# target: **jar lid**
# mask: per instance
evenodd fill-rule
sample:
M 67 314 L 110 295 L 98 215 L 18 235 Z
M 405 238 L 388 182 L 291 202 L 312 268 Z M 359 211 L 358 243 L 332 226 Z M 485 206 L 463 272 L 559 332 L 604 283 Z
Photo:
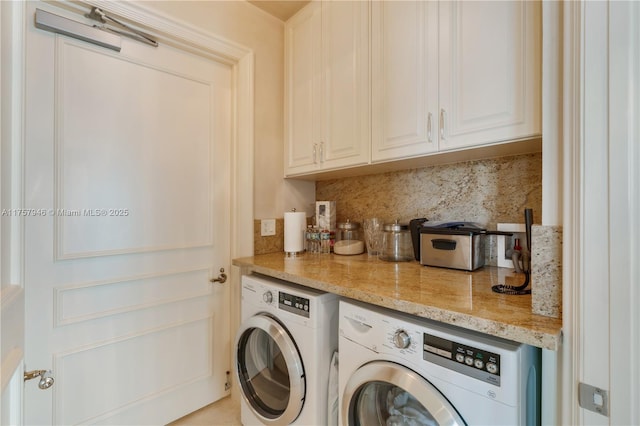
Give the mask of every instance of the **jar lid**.
M 360 228 L 360 223 L 358 222 L 351 222 L 348 218 L 346 222 L 337 223 L 337 227 L 338 229 L 349 230 L 355 230 Z
M 397 219 L 394 223 L 384 224 L 383 226 L 383 230 L 387 232 L 396 232 L 406 231 L 410 230 L 408 224 L 400 224 L 398 220 Z

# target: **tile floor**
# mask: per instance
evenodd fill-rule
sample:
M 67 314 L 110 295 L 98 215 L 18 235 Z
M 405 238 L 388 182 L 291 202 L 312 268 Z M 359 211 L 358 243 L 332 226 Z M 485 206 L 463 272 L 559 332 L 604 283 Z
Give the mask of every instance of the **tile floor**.
M 238 404 L 232 401 L 231 397 L 226 397 L 216 402 L 171 423 L 167 426 L 240 426 L 240 409 Z

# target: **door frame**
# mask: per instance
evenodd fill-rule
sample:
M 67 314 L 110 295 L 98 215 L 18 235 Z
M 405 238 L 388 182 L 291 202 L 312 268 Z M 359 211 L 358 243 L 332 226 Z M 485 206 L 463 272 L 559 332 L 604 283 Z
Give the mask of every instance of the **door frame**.
M 0 74 L 1 110 L 0 131 L 1 135 L 0 156 L 0 189 L 1 205 L 3 209 L 18 209 L 23 207 L 22 175 L 24 82 L 24 4 L 20 2 L 3 2 L 0 6 L 0 36 L 1 70 Z M 2 328 L 0 351 L 0 395 L 2 395 L 2 407 L 0 407 L 0 421 L 6 420 L 11 424 L 22 424 L 24 353 L 24 292 L 22 262 L 22 240 L 23 218 L 17 214 L 2 218 L 0 256 L 0 324 Z
M 57 5 L 83 13 L 89 7 L 96 6 L 156 35 L 160 41 L 188 50 L 197 50 L 230 66 L 232 78 L 232 118 L 230 199 L 231 236 L 229 251 L 230 259 L 253 255 L 254 125 L 254 53 L 252 49 L 229 41 L 214 34 L 194 27 L 186 27 L 184 23 L 140 3 L 87 0 L 82 4 L 75 4 L 65 0 Z M 2 104 L 3 118 L 9 118 L 0 124 L 3 138 L 0 155 L 2 166 L 10 165 L 10 172 L 6 172 L 5 167 L 0 168 L 3 206 L 10 208 L 23 208 L 24 134 L 25 55 L 26 51 L 24 36 L 27 26 L 26 5 L 22 2 L 11 3 L 12 8 L 3 8 L 0 17 L 4 23 L 11 22 L 10 29 L 3 25 L 2 44 L 10 50 L 1 54 L 11 62 L 3 65 L 1 86 L 12 90 L 10 94 L 3 93 Z M 8 226 L 2 228 L 3 241 L 10 240 L 0 250 L 3 286 L 0 295 L 2 315 L 18 308 L 22 314 L 22 330 L 26 308 L 24 304 L 24 223 L 21 217 L 13 217 Z M 6 354 L 2 351 L 2 392 L 8 384 L 3 378 L 11 377 L 24 369 L 21 355 L 18 360 L 13 352 Z M 231 268 L 229 282 L 232 301 L 239 297 L 239 269 Z M 235 336 L 234 310 L 231 309 L 230 336 Z M 21 344 L 19 350 L 23 351 L 23 335 Z
M 640 354 L 640 331 L 638 327 L 640 295 L 637 286 L 640 227 L 636 219 L 640 213 L 640 187 L 638 183 L 640 152 L 638 145 L 639 124 L 631 119 L 637 116 L 640 103 L 639 76 L 640 60 L 637 53 L 640 46 L 638 26 L 640 22 L 640 6 L 632 2 L 563 2 L 564 45 L 563 106 L 563 234 L 563 329 L 564 341 L 561 350 L 561 424 L 636 424 L 640 418 L 640 408 L 635 403 L 640 392 L 640 371 L 634 364 Z M 608 415 L 597 414 L 579 406 L 578 385 L 582 382 L 608 391 Z M 587 161 L 586 156 L 600 158 L 599 162 Z M 599 187 L 587 187 L 587 182 L 598 182 Z M 591 195 L 604 192 L 604 200 Z M 603 229 L 593 231 L 594 222 Z

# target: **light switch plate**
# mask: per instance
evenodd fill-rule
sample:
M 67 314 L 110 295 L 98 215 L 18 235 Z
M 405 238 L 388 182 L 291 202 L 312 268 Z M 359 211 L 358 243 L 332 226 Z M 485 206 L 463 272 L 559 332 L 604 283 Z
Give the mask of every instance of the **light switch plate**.
M 261 236 L 272 236 L 276 234 L 276 232 L 275 219 L 262 219 L 261 222 Z

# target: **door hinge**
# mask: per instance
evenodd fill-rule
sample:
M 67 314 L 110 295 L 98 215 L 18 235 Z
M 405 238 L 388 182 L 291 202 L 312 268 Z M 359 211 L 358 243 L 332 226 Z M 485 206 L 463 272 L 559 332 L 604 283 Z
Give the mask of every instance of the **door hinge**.
M 608 391 L 583 383 L 579 383 L 579 405 L 583 408 L 603 415 L 608 417 L 609 413 L 609 404 Z

